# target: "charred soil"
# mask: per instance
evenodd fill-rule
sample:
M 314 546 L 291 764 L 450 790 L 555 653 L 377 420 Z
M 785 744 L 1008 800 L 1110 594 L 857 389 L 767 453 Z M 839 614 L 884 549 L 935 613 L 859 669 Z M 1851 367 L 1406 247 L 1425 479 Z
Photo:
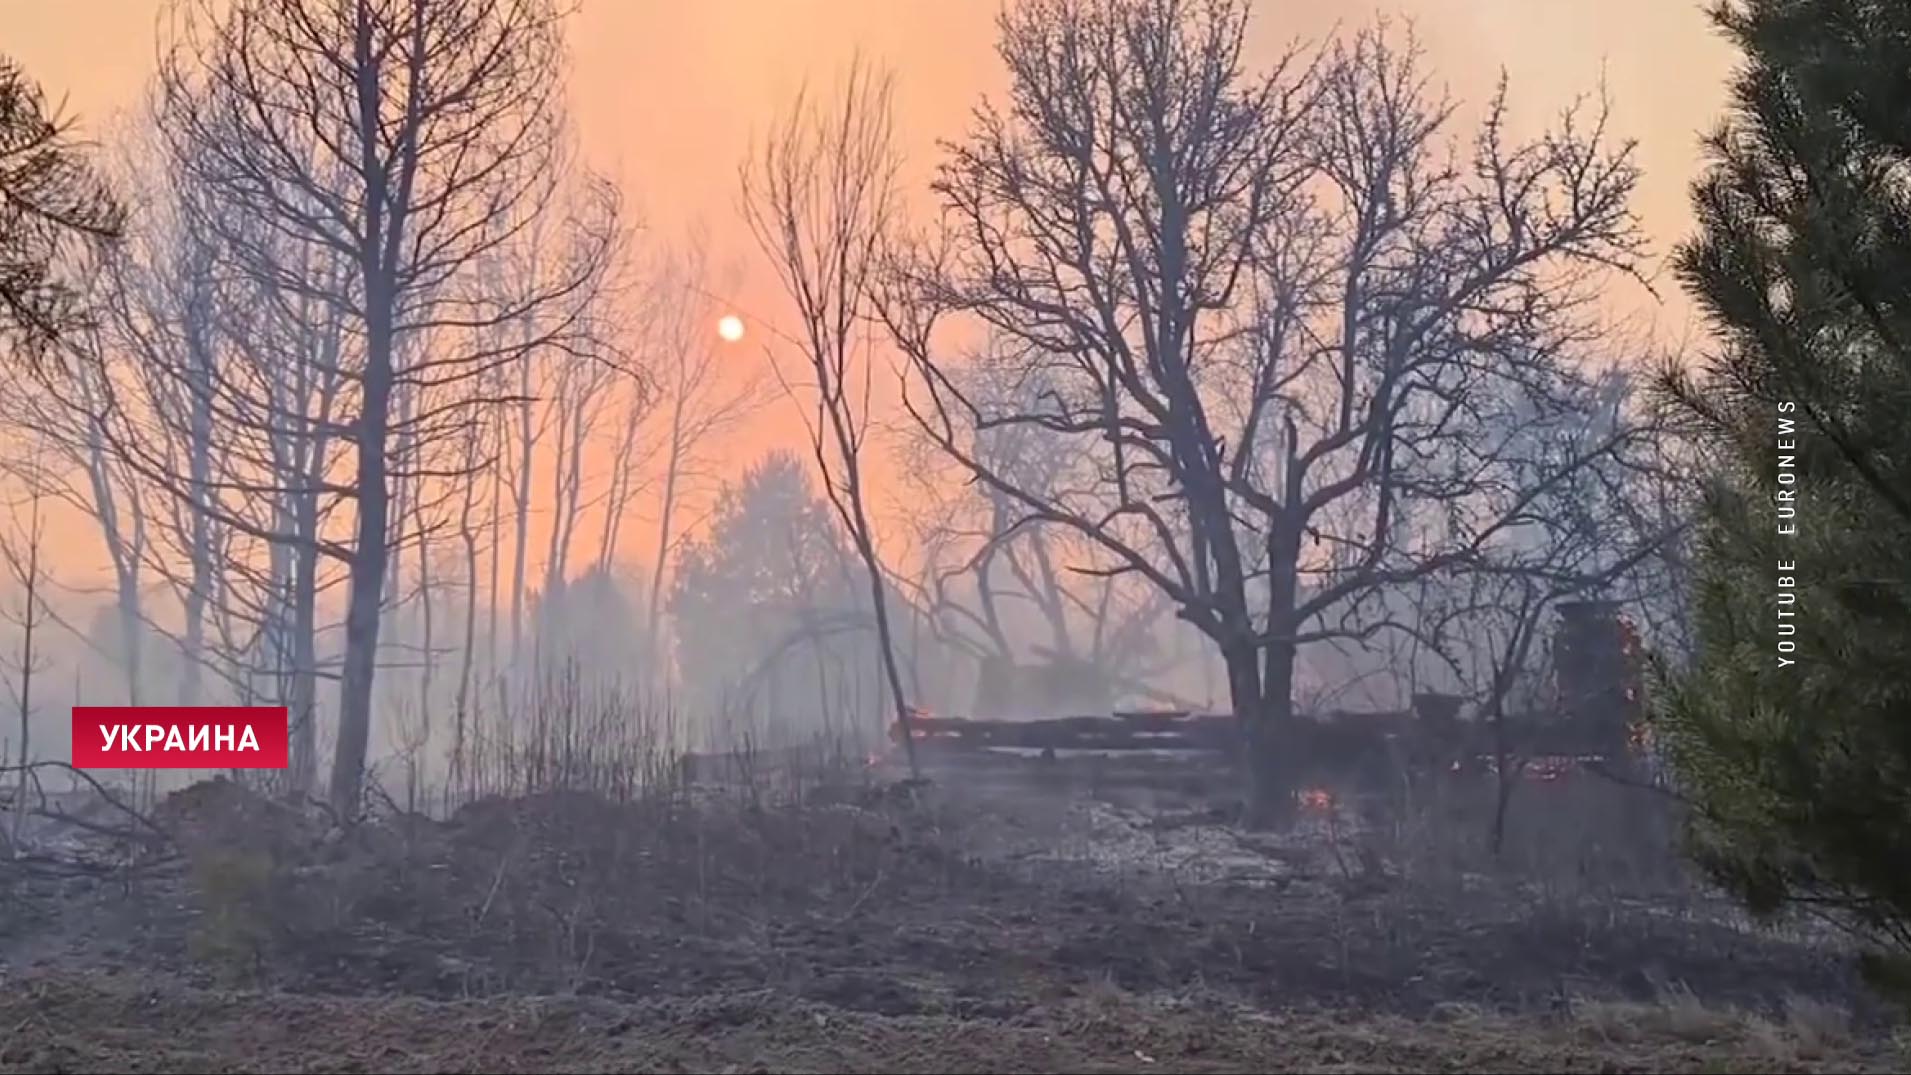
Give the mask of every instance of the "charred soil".
M 219 780 L 174 796 L 157 813 L 179 853 L 134 879 L 14 877 L 1 927 L 0 1068 L 24 1070 L 1148 1070 L 1459 1070 L 1888 1069 L 1901 1063 L 1885 1013 L 1871 1006 L 1837 945 L 1743 926 L 1703 900 L 1674 900 L 1597 885 L 1569 891 L 1509 872 L 1451 870 L 1437 878 L 1405 871 L 1371 840 L 1314 822 L 1277 836 L 1240 834 L 1201 810 L 1137 809 L 1078 794 L 966 795 L 940 787 L 866 787 L 768 808 L 729 796 L 681 793 L 633 803 L 568 792 L 474 802 L 441 819 L 394 813 L 338 831 Z

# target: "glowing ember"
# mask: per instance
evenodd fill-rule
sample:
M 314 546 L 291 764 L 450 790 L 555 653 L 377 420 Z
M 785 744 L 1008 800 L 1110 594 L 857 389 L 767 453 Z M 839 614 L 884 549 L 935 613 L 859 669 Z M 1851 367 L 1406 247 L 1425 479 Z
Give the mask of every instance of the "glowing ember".
M 1652 743 L 1651 727 L 1643 722 L 1637 722 L 1629 725 L 1627 731 L 1628 745 L 1633 751 L 1638 752 L 1646 750 Z
M 1331 794 L 1325 789 L 1314 788 L 1303 791 L 1299 798 L 1304 809 L 1316 812 L 1324 812 L 1331 808 L 1333 803 Z

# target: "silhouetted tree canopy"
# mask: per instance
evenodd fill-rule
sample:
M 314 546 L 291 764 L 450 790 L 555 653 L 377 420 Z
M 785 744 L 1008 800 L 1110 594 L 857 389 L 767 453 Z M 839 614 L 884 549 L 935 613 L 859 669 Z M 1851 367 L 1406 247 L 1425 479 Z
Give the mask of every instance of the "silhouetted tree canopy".
M 832 509 L 808 480 L 803 464 L 792 454 L 777 451 L 764 458 L 721 494 L 706 536 L 687 545 L 679 560 L 670 604 L 675 627 L 679 667 L 688 695 L 733 716 L 748 712 L 766 714 L 779 723 L 844 720 L 852 713 L 875 714 L 881 706 L 879 672 L 870 644 L 875 627 L 856 556 Z

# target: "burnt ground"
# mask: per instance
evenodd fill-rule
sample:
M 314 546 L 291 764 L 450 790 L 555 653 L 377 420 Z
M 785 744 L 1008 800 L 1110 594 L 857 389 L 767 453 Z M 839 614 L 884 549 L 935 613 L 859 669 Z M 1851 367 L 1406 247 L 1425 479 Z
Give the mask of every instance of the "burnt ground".
M 178 794 L 154 813 L 177 852 L 136 877 L 13 875 L 0 924 L 0 1069 L 48 1071 L 825 1070 L 1891 1070 L 1903 1066 L 1891 1021 L 1856 981 L 1851 954 L 1823 940 L 1749 928 L 1692 888 L 1618 883 L 1619 870 L 1586 860 L 1545 874 L 1454 850 L 1436 865 L 1429 828 L 1381 834 L 1330 806 L 1278 834 L 1244 834 L 1200 801 L 1126 801 L 1109 789 L 984 787 L 966 780 L 819 791 L 770 807 L 733 795 L 677 794 L 632 804 L 568 792 L 470 804 L 444 820 L 392 813 L 342 833 L 219 781 Z M 1533 846 L 1591 846 L 1585 832 L 1535 825 Z

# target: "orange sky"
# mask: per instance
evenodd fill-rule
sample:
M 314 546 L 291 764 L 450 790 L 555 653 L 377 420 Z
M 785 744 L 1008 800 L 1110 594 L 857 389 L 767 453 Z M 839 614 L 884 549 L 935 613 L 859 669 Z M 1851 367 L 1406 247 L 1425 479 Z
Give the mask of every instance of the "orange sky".
M 700 224 L 711 238 L 711 264 L 741 267 L 738 307 L 753 316 L 787 324 L 788 315 L 737 216 L 737 169 L 750 144 L 806 78 L 828 87 L 855 49 L 892 68 L 898 76 L 898 126 L 912 181 L 921 179 L 936 158 L 935 140 L 959 133 L 978 94 L 998 91 L 1002 80 L 993 51 L 993 0 L 583 0 L 573 29 L 573 100 L 585 147 L 597 167 L 618 178 L 658 235 L 675 237 Z M 1510 74 L 1516 118 L 1542 123 L 1579 93 L 1595 89 L 1603 73 L 1616 104 L 1615 129 L 1637 140 L 1645 177 L 1636 206 L 1662 255 L 1689 226 L 1685 187 L 1696 170 L 1696 136 L 1717 120 L 1732 57 L 1692 0 L 1394 0 L 1386 4 L 1260 0 L 1254 46 L 1265 56 L 1296 35 L 1316 35 L 1387 10 L 1413 19 L 1436 72 L 1463 101 L 1479 102 L 1502 67 Z M 157 0 L 0 0 L 0 45 L 94 132 L 117 110 L 134 102 L 151 74 Z M 797 427 L 787 417 L 756 423 L 729 455 L 739 467 L 774 443 L 791 441 Z M 1627 300 L 1621 312 L 1653 316 L 1668 335 L 1684 331 L 1689 310 L 1670 286 L 1663 306 Z M 739 361 L 759 361 L 757 348 L 739 348 Z

